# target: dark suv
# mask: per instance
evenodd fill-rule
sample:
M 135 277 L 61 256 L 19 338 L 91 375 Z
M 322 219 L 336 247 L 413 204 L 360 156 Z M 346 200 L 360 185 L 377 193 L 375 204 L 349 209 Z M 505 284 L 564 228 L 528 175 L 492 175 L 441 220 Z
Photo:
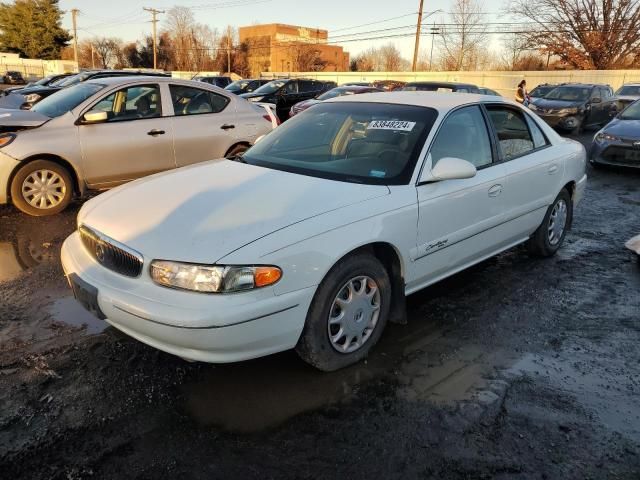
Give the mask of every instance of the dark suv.
M 311 99 L 337 86 L 336 82 L 307 79 L 284 79 L 280 80 L 274 80 L 264 85 L 253 92 L 239 95 L 251 102 L 270 103 L 276 105 L 276 112 L 281 121 L 288 119 L 290 110 L 292 106 L 302 101 Z
M 411 82 L 406 84 L 402 89 L 404 91 L 421 91 L 444 92 L 469 93 L 480 93 L 480 92 L 477 86 L 472 84 L 457 83 L 453 82 L 443 82 L 425 81 L 423 82 Z
M 224 88 L 231 84 L 234 81 L 230 77 L 226 76 L 197 76 L 192 79 L 198 81 L 199 81 L 222 88 Z
M 67 77 L 44 86 L 37 85 L 12 92 L 0 98 L 0 108 L 19 109 L 27 110 L 41 100 L 66 87 L 92 79 L 121 76 L 160 76 L 165 77 L 170 76 L 169 74 L 153 72 L 139 71 L 113 70 L 91 70 L 81 72 L 77 74 Z
M 3 77 L 3 82 L 6 84 L 22 85 L 26 83 L 26 82 L 21 72 L 15 71 L 7 71 Z
M 583 129 L 589 127 L 599 127 L 609 122 L 616 113 L 616 100 L 612 89 L 609 85 L 601 84 L 563 84 L 553 89 L 542 98 L 529 105 L 530 109 L 536 113 L 551 126 L 563 130 L 578 133 Z
M 238 95 L 245 93 L 249 93 L 253 92 L 257 89 L 263 85 L 270 82 L 270 80 L 262 79 L 244 79 L 233 82 L 224 88 L 224 89 Z

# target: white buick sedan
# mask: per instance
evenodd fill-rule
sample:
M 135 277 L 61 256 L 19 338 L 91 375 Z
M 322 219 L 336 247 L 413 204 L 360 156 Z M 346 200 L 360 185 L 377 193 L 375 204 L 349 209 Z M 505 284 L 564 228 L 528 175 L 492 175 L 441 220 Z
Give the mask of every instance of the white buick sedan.
M 396 92 L 342 97 L 319 104 L 274 130 L 237 160 L 219 160 L 141 179 L 88 201 L 78 215 L 78 230 L 65 241 L 62 251 L 63 266 L 78 300 L 109 324 L 144 343 L 186 359 L 209 362 L 239 361 L 295 348 L 302 358 L 321 370 L 332 371 L 361 360 L 378 341 L 388 321 L 403 320 L 405 296 L 516 245 L 526 243 L 531 254 L 551 257 L 561 246 L 586 186 L 584 147 L 573 141 L 564 139 L 526 109 L 503 99 L 479 95 L 414 92 Z

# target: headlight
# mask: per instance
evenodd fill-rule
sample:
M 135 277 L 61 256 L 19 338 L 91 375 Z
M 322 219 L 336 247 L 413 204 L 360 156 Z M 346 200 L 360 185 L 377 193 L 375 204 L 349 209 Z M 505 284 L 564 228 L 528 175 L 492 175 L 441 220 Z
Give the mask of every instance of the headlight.
M 36 93 L 32 93 L 25 96 L 25 103 L 34 103 L 38 102 L 41 98 L 41 95 L 40 95 Z
M 620 141 L 619 137 L 602 132 L 598 132 L 595 136 L 594 139 L 596 142 L 601 143 L 607 141 Z
M 251 97 L 247 99 L 250 102 L 259 102 L 263 100 L 264 98 L 264 96 L 260 97 Z
M 574 107 L 572 108 L 568 108 L 560 109 L 558 113 L 561 114 L 567 114 L 571 115 L 579 113 L 578 112 L 578 108 Z
M 228 293 L 249 290 L 264 287 L 275 284 L 282 277 L 282 271 L 276 266 L 221 266 L 201 265 L 177 262 L 155 260 L 151 263 L 150 270 L 151 276 L 154 282 L 163 286 L 205 293 Z
M 16 136 L 15 134 L 11 133 L 7 133 L 5 134 L 1 134 L 0 137 L 0 148 L 4 147 L 10 144 L 15 140 Z

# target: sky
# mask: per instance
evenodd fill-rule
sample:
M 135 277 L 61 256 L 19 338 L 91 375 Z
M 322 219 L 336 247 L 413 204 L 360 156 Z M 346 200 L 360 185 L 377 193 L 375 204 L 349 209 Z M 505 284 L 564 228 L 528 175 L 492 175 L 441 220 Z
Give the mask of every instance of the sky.
M 78 40 L 107 36 L 121 38 L 126 41 L 135 41 L 151 33 L 150 13 L 143 11 L 143 7 L 167 10 L 176 5 L 192 8 L 198 22 L 206 24 L 220 31 L 228 25 L 241 26 L 264 23 L 282 23 L 329 30 L 330 42 L 338 42 L 353 56 L 364 50 L 391 42 L 399 48 L 405 58 L 410 59 L 413 54 L 414 37 L 359 41 L 349 41 L 352 37 L 348 34 L 401 27 L 408 28 L 375 32 L 365 37 L 396 34 L 410 31 L 410 25 L 415 25 L 420 0 L 189 0 L 180 1 L 172 0 L 59 0 L 60 8 L 66 11 L 62 25 L 71 30 L 72 24 L 70 10 L 77 7 L 80 11 L 78 18 Z M 454 0 L 426 0 L 424 8 L 425 23 L 446 22 Z M 479 0 L 489 22 L 504 17 L 500 13 L 506 0 Z M 426 54 L 430 49 L 431 35 L 421 37 L 421 53 Z M 499 37 L 494 35 L 491 41 L 492 48 L 499 48 Z M 161 28 L 163 17 L 162 13 L 159 17 Z

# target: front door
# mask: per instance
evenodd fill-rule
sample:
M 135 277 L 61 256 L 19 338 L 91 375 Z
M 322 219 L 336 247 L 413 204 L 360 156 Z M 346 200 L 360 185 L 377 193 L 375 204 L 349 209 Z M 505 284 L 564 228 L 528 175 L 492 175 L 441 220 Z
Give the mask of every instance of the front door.
M 150 174 L 175 167 L 170 118 L 163 116 L 160 89 L 158 84 L 140 84 L 120 89 L 107 95 L 88 110 L 107 112 L 107 121 L 95 124 L 79 124 L 78 131 L 82 152 L 82 168 L 85 179 L 91 187 L 98 188 L 111 186 Z
M 486 117 L 479 106 L 469 106 L 454 111 L 443 122 L 430 149 L 430 166 L 428 161 L 424 168 L 433 168 L 442 158 L 451 157 L 465 159 L 477 167 L 476 177 L 467 179 L 439 181 L 417 186 L 419 209 L 417 244 L 411 255 L 416 267 L 416 281 L 406 287 L 409 292 L 427 283 L 431 283 L 468 264 L 499 249 L 502 245 L 502 240 L 494 231 L 501 224 L 504 213 L 503 191 L 506 187 L 505 169 L 502 164 L 494 162 L 495 149 L 491 142 Z
M 236 133 L 240 128 L 237 122 L 234 102 L 227 96 L 207 90 L 195 87 L 176 84 L 170 84 L 169 89 L 174 111 L 174 115 L 171 120 L 174 133 L 176 162 L 177 166 L 184 166 L 204 161 L 222 158 L 236 141 Z

